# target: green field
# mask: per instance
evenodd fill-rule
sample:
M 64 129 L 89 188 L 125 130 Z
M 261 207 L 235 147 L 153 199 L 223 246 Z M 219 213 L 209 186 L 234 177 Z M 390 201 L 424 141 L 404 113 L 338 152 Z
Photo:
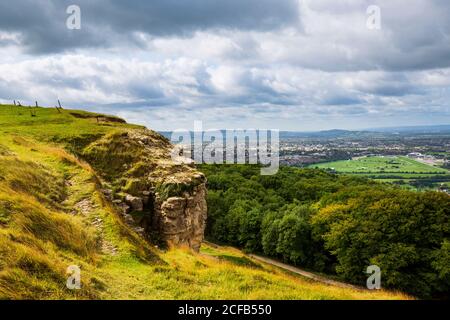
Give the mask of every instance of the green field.
M 332 170 L 338 173 L 362 176 L 374 179 L 381 182 L 398 184 L 408 189 L 430 189 L 434 190 L 440 187 L 450 185 L 450 171 L 442 168 L 422 163 L 404 156 L 370 156 L 368 157 L 356 158 L 352 160 L 347 160 L 330 162 L 310 165 L 311 168 L 316 168 Z
M 372 175 L 375 174 L 392 174 L 401 176 L 407 178 L 411 178 L 417 175 L 426 175 L 449 174 L 449 171 L 444 169 L 425 164 L 403 156 L 371 156 L 350 160 L 338 161 L 311 165 L 311 167 L 334 170 L 339 173 L 364 174 Z

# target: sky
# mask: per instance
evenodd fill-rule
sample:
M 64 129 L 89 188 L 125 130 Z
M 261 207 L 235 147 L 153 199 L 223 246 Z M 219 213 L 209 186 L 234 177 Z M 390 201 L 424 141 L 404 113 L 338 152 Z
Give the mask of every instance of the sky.
M 195 121 L 202 121 L 204 128 L 275 129 L 297 131 L 308 131 L 334 129 L 355 129 L 396 126 L 448 124 L 450 120 L 450 1 L 444 0 L 161 0 L 96 0 L 0 0 L 0 102 L 7 103 L 17 100 L 24 104 L 56 105 L 58 99 L 67 107 L 114 114 L 156 130 L 192 129 Z M 80 16 L 67 8 L 75 4 L 80 10 Z

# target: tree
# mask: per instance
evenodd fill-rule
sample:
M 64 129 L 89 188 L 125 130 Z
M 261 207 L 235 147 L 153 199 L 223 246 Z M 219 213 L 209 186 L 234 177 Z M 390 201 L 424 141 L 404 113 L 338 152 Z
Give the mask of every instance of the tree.
M 430 297 L 437 294 L 443 294 L 449 287 L 448 270 L 445 266 L 448 247 L 445 239 L 449 238 L 450 197 L 442 193 L 433 192 L 419 193 L 392 189 L 386 190 L 346 191 L 353 196 L 344 200 L 340 195 L 332 196 L 341 203 L 327 203 L 312 220 L 315 235 L 321 234 L 326 248 L 336 256 L 338 262 L 337 273 L 347 280 L 362 284 L 365 279 L 364 271 L 370 264 L 376 264 L 382 269 L 384 287 L 399 289 L 423 297 Z

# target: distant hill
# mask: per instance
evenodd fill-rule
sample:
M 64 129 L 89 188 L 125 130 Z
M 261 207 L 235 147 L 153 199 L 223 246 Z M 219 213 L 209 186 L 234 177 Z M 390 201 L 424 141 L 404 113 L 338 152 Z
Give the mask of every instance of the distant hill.
M 373 133 L 371 132 L 355 131 L 345 130 L 333 129 L 333 130 L 310 132 L 285 131 L 280 131 L 280 139 L 299 138 L 324 138 L 345 137 L 368 134 L 366 135 L 373 135 Z M 160 131 L 159 133 L 170 140 L 172 132 L 170 131 Z M 225 133 L 224 136 L 225 139 Z
M 450 134 L 450 125 L 438 125 L 434 126 L 413 126 L 395 127 L 373 128 L 361 130 L 347 130 L 337 129 L 313 132 L 304 132 L 286 131 L 280 132 L 280 138 L 331 138 L 372 137 L 376 136 L 381 137 L 388 135 L 409 134 Z
M 312 132 L 305 132 L 283 131 L 280 132 L 280 138 L 327 138 L 348 137 L 358 135 L 368 134 L 368 132 L 358 131 L 354 131 L 338 129 L 333 129 L 331 130 L 320 131 Z
M 415 133 L 424 134 L 429 133 L 433 134 L 440 133 L 450 133 L 450 125 L 434 125 L 430 126 L 413 126 L 391 127 L 383 127 L 379 128 L 367 129 L 367 131 L 377 132 L 396 133 Z
M 410 134 L 450 134 L 450 125 L 437 125 L 433 126 L 412 126 L 390 127 L 371 128 L 362 130 L 355 130 L 335 129 L 319 131 L 280 131 L 280 139 L 305 138 L 321 138 L 325 139 L 334 138 L 350 138 L 379 137 L 381 138 L 387 135 Z M 170 140 L 172 131 L 160 131 L 159 133 Z

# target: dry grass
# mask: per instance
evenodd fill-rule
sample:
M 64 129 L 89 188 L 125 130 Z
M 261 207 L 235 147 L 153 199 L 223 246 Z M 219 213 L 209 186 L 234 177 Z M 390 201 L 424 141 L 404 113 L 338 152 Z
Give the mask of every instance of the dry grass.
M 282 300 L 287 299 L 317 300 L 332 299 L 411 299 L 406 295 L 384 291 L 362 291 L 326 285 L 298 276 L 290 274 L 265 264 L 253 261 L 237 250 L 223 247 L 213 248 L 205 245 L 200 255 L 185 249 L 174 249 L 162 254 L 161 258 L 166 264 L 154 266 L 142 265 L 132 260 L 112 261 L 102 269 L 102 277 L 107 285 L 106 291 L 102 294 L 102 298 L 125 299 L 278 299 Z M 125 266 L 128 274 L 122 274 Z

